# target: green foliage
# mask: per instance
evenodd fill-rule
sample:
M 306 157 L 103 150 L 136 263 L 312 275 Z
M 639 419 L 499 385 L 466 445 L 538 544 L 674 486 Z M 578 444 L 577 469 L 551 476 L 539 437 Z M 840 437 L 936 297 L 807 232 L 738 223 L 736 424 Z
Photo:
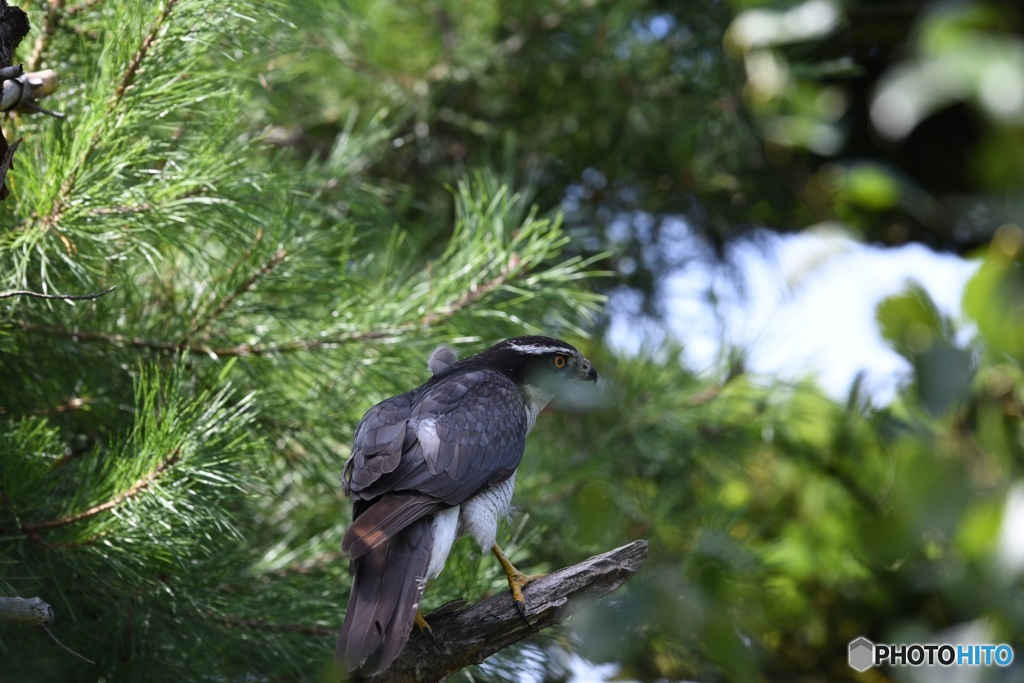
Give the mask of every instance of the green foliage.
M 1006 225 L 996 233 L 992 245 L 977 274 L 965 291 L 965 308 L 977 322 L 983 334 L 990 339 L 996 350 L 1009 356 L 1018 362 L 1024 361 L 1024 267 L 1021 262 L 1024 251 L 1024 231 L 1016 225 Z

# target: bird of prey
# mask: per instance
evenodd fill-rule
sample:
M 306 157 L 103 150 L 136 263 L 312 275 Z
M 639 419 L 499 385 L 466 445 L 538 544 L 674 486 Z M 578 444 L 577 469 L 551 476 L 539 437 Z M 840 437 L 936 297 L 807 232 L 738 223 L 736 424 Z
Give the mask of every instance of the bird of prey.
M 353 447 L 343 475 L 345 493 L 353 499 L 353 521 L 343 536 L 342 549 L 349 554 L 353 581 L 347 610 L 334 657 L 338 665 L 367 677 L 387 669 L 406 644 L 414 624 L 429 629 L 417 609 L 427 581 L 440 575 L 455 538 L 468 533 L 484 550 L 490 549 L 503 566 L 519 612 L 525 616 L 522 586 L 530 579 L 513 568 L 496 543 L 497 522 L 508 513 L 517 469 L 529 434 L 539 413 L 555 394 L 581 380 L 597 383 L 596 369 L 572 346 L 558 339 L 541 336 L 524 336 L 505 340 L 474 356 L 459 361 L 449 347 L 438 347 L 427 362 L 433 376 L 415 389 L 377 404 L 366 413 L 355 430 Z

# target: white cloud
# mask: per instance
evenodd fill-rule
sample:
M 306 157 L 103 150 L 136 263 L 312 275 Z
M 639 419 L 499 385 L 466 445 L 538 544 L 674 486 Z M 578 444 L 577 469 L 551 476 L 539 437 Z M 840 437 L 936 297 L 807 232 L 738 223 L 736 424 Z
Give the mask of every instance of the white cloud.
M 875 319 L 875 306 L 886 297 L 902 292 L 910 281 L 916 281 L 931 295 L 942 313 L 959 319 L 963 287 L 978 265 L 954 255 L 936 253 L 918 244 L 886 249 L 859 244 L 835 229 L 819 229 L 784 237 L 768 233 L 736 244 L 730 251 L 732 270 L 701 260 L 668 275 L 661 292 L 667 330 L 684 344 L 686 364 L 697 371 L 713 368 L 720 359 L 724 344 L 745 349 L 747 370 L 792 380 L 814 374 L 825 391 L 839 401 L 845 398 L 857 373 L 865 372 L 865 386 L 877 402 L 889 402 L 908 371 L 907 363 L 882 340 Z M 613 306 L 613 322 L 609 335 L 611 343 L 625 350 L 636 350 L 646 332 L 627 318 L 620 317 Z

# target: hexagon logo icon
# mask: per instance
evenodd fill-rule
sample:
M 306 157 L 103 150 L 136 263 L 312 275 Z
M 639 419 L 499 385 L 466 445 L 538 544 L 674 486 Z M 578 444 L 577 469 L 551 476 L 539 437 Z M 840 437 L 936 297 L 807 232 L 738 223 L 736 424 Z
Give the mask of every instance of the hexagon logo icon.
M 848 660 L 849 666 L 861 673 L 874 665 L 874 643 L 863 637 L 859 637 L 849 643 Z

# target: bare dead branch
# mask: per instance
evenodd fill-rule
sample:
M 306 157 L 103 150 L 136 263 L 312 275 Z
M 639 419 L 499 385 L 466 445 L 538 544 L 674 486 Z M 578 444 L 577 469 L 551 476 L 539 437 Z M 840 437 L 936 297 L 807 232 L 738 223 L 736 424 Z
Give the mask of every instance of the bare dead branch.
M 24 111 L 38 109 L 38 101 L 42 98 L 53 94 L 59 86 L 59 79 L 57 73 L 50 68 L 39 72 L 23 72 L 13 77 L 5 75 L 0 94 L 0 110 L 5 111 L 19 110 Z M 20 66 L 0 70 L 0 74 L 12 68 L 22 71 Z
M 40 598 L 0 597 L 0 622 L 9 623 L 14 623 L 31 626 L 46 626 L 52 623 L 54 618 L 54 613 L 52 608 Z
M 406 683 L 439 681 L 451 673 L 481 662 L 487 657 L 544 629 L 562 622 L 587 602 L 615 591 L 637 572 L 647 559 L 648 545 L 647 540 L 640 540 L 555 572 L 528 584 L 524 590 L 527 608 L 527 620 L 523 620 L 515 608 L 510 594 L 502 592 L 470 607 L 445 605 L 426 617 L 441 651 L 424 635 L 415 630 L 405 649 L 386 671 L 369 679 L 369 683 Z

